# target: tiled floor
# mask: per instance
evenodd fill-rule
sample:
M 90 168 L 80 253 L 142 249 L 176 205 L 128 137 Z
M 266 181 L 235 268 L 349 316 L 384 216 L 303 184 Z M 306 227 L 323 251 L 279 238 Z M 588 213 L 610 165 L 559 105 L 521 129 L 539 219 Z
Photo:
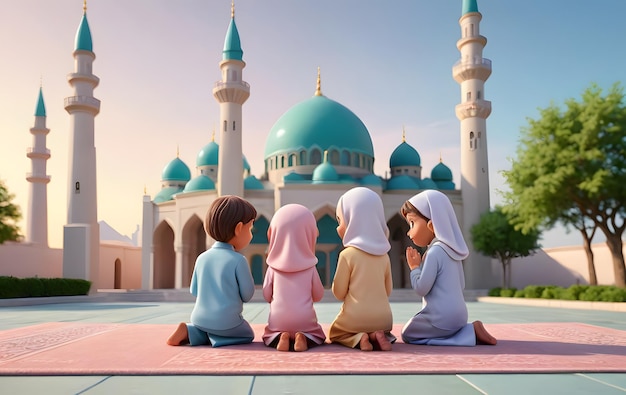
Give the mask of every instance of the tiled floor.
M 480 374 L 446 375 L 382 375 L 362 376 L 355 375 L 333 376 L 310 375 L 298 376 L 46 376 L 33 377 L 0 376 L 0 394 L 176 394 L 189 393 L 226 394 L 325 394 L 460 394 L 626 394 L 626 374 L 590 374 L 582 372 L 573 374 Z M 76 298 L 79 302 L 23 306 L 0 302 L 0 313 L 0 330 L 18 328 L 50 321 L 69 321 L 158 324 L 173 324 L 188 320 L 192 307 L 191 302 L 149 302 L 145 296 L 132 298 L 124 295 L 95 298 L 85 302 L 85 298 Z M 626 314 L 622 312 L 517 306 L 499 304 L 468 302 L 470 320 L 479 319 L 486 323 L 565 322 L 581 322 L 626 331 Z M 395 322 L 403 322 L 417 311 L 419 304 L 410 296 L 398 295 L 391 299 Z M 269 306 L 255 297 L 256 301 L 245 305 L 244 316 L 250 323 L 265 323 Z M 326 297 L 327 302 L 315 304 L 320 322 L 331 322 L 341 305 Z

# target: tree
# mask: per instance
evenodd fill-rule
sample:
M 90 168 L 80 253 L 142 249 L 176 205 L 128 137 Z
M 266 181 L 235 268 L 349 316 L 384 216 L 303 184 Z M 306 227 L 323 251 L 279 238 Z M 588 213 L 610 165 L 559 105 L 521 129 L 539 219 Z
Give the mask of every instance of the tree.
M 497 259 L 501 262 L 503 271 L 502 288 L 510 288 L 511 280 L 511 262 L 513 258 L 529 256 L 537 249 L 541 247 L 538 245 L 539 231 L 530 230 L 524 233 L 520 230 L 516 230 L 510 220 L 501 207 L 497 206 L 494 210 L 485 213 L 480 217 L 479 222 L 472 226 L 470 230 L 473 245 L 475 249 L 483 254 Z
M 0 180 L 0 245 L 6 241 L 16 241 L 21 239 L 20 231 L 17 222 L 21 217 L 20 207 L 15 205 L 11 202 L 13 200 L 14 196 L 8 192 L 8 191 L 2 180 Z
M 626 227 L 624 219 L 626 199 L 626 111 L 622 86 L 617 82 L 604 94 L 597 85 L 593 84 L 583 92 L 581 102 L 572 99 L 566 100 L 564 111 L 554 104 L 540 111 L 540 119 L 529 119 L 529 125 L 522 129 L 522 135 L 517 151 L 517 159 L 512 160 L 512 169 L 502 172 L 511 190 L 504 195 L 507 201 L 505 211 L 512 216 L 516 228 L 526 232 L 532 229 L 552 227 L 556 222 L 573 225 L 587 237 L 587 230 L 600 229 L 606 237 L 607 246 L 611 252 L 616 286 L 626 287 L 626 268 L 624 262 L 622 236 Z

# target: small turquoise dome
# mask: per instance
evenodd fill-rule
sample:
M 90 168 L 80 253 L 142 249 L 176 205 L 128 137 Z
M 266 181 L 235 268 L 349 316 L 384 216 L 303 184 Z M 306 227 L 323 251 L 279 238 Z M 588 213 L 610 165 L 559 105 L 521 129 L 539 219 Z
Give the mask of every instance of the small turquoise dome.
M 452 171 L 445 165 L 441 162 L 435 166 L 432 170 L 431 173 L 431 177 L 435 182 L 440 181 L 452 181 L 453 179 Z
M 202 174 L 195 177 L 188 182 L 186 184 L 184 188 L 183 192 L 190 192 L 204 190 L 215 190 L 215 186 L 213 181 L 207 176 Z
M 425 178 L 421 180 L 420 179 L 421 189 L 439 189 L 439 188 L 436 182 L 429 178 Z
M 75 43 L 75 50 L 84 50 L 88 51 L 93 52 L 93 47 L 92 38 L 89 26 L 87 19 L 86 13 L 84 13 L 80 24 L 76 34 Z
M 393 152 L 390 158 L 390 168 L 398 167 L 411 166 L 421 166 L 421 160 L 420 156 L 416 150 L 410 145 L 404 141 L 393 151 Z
M 218 166 L 219 148 L 218 144 L 214 142 L 216 141 L 212 141 L 204 146 L 197 155 L 196 164 L 197 167 L 206 166 Z
M 313 184 L 331 182 L 335 182 L 339 181 L 339 177 L 333 165 L 327 161 L 317 166 L 314 170 L 312 178 Z
M 372 186 L 382 186 L 382 181 L 380 177 L 375 175 L 376 174 L 368 174 L 360 180 L 361 185 Z
M 295 172 L 291 172 L 283 176 L 283 180 L 286 182 L 287 182 L 298 181 L 296 182 L 304 181 L 305 179 L 303 176 Z
M 387 181 L 386 190 L 419 190 L 420 186 L 415 178 L 405 175 L 400 175 L 393 177 Z
M 266 141 L 265 154 L 265 159 L 278 154 L 292 152 L 317 146 L 322 152 L 332 147 L 338 149 L 344 149 L 354 152 L 364 154 L 370 157 L 374 157 L 373 147 L 370 135 L 365 125 L 353 112 L 341 104 L 322 95 L 316 95 L 309 99 L 297 104 L 284 113 L 273 126 Z
M 189 181 L 191 177 L 191 173 L 189 169 L 185 163 L 177 157 L 164 167 L 162 174 L 162 181 Z
M 179 187 L 168 187 L 161 189 L 157 194 L 153 200 L 154 203 L 161 203 L 167 201 L 172 200 L 174 195 L 183 191 L 183 188 Z
M 252 175 L 250 175 L 244 179 L 244 190 L 263 190 L 264 188 L 263 184 L 256 177 Z
M 251 168 L 248 161 L 247 160 L 247 159 L 244 154 L 243 157 L 243 169 L 249 172 L 251 169 Z

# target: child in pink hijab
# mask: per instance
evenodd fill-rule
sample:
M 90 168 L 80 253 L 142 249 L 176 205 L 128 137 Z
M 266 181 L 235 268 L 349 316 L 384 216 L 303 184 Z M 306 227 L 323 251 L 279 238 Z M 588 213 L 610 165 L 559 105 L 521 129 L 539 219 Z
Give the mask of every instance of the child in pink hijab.
M 337 231 L 345 247 L 339 255 L 336 271 L 332 286 L 332 292 L 343 304 L 339 313 L 331 325 L 329 336 L 331 342 L 366 351 L 378 350 L 390 351 L 396 338 L 390 332 L 393 324 L 392 313 L 388 299 L 392 290 L 392 280 L 390 260 L 388 253 L 390 246 L 382 201 L 377 193 L 365 187 L 355 187 L 340 197 L 336 211 L 338 224 Z
M 305 351 L 311 346 L 323 344 L 325 340 L 325 335 L 321 326 L 319 325 L 313 303 L 322 299 L 324 292 L 323 285 L 316 269 L 317 259 L 315 255 L 315 249 L 318 232 L 316 221 L 310 210 L 300 204 L 289 204 L 280 208 L 272 218 L 268 231 L 269 248 L 266 260 L 268 267 L 264 277 L 263 291 L 264 299 L 270 303 L 270 313 L 263 337 L 264 344 L 280 351 L 289 351 L 292 346 L 294 351 Z

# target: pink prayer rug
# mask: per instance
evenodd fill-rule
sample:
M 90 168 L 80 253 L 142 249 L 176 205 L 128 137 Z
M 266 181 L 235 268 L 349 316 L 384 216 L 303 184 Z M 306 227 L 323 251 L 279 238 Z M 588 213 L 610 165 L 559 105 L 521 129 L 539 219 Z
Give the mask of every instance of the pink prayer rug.
M 304 352 L 280 352 L 265 346 L 261 340 L 264 324 L 253 325 L 256 335 L 252 344 L 213 348 L 209 346 L 169 346 L 164 343 L 177 324 L 166 325 L 52 322 L 0 332 L 0 375 L 258 375 L 323 374 L 449 374 L 472 373 L 548 373 L 581 372 L 626 372 L 626 331 L 575 323 L 485 324 L 486 329 L 499 340 L 496 346 L 457 347 L 445 346 L 423 346 L 404 344 L 399 339 L 390 352 L 365 352 L 327 343 Z M 399 337 L 402 324 L 395 324 L 393 333 Z M 328 325 L 323 325 L 327 334 Z

